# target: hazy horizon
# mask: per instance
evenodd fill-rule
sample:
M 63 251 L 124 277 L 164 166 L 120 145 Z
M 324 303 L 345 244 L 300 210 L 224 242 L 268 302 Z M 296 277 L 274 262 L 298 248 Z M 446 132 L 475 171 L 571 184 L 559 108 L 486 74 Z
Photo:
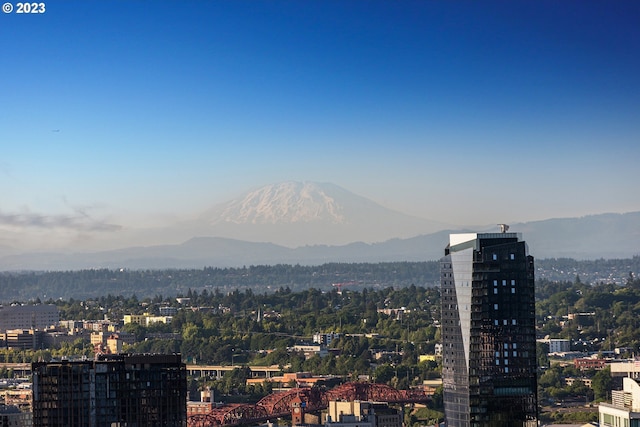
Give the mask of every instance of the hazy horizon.
M 73 0 L 47 3 L 45 14 L 1 14 L 0 33 L 4 42 L 0 112 L 0 246 L 79 247 L 93 241 L 106 242 L 128 230 L 168 225 L 188 220 L 251 189 L 285 181 L 331 182 L 393 210 L 426 219 L 463 226 L 548 219 L 640 211 L 636 188 L 640 178 L 640 84 L 640 4 L 631 1 L 563 3 L 548 1 L 499 2 L 379 1 L 250 1 L 140 2 Z

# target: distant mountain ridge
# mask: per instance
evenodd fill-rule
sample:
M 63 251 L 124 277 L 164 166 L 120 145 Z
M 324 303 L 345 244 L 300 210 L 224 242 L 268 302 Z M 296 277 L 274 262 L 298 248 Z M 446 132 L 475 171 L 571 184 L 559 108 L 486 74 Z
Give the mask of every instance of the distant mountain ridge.
M 154 242 L 143 245 L 120 244 L 118 250 L 62 250 L 22 253 L 14 248 L 0 244 L 0 270 L 55 270 L 97 268 L 201 268 L 205 266 L 234 267 L 263 264 L 295 264 L 314 265 L 332 262 L 428 261 L 440 259 L 451 232 L 498 232 L 495 223 L 484 227 L 458 228 L 394 211 L 333 184 L 306 182 L 283 182 L 249 191 L 237 198 L 206 211 L 196 219 L 165 227 L 120 231 L 121 242 Z M 528 243 L 532 254 L 537 258 L 565 257 L 578 259 L 625 258 L 640 254 L 640 211 L 623 214 L 604 214 L 573 218 L 557 218 L 511 225 L 510 231 L 521 232 Z
M 533 253 L 544 254 L 544 258 L 565 258 L 586 259 L 609 258 L 625 258 L 640 254 L 640 212 L 632 212 L 623 214 L 610 213 L 586 216 L 578 218 L 559 218 L 516 224 L 512 225 L 512 230 L 522 232 Z
M 145 247 L 136 247 L 104 252 L 66 254 L 47 253 L 0 256 L 0 270 L 69 270 L 91 268 L 111 268 L 148 269 L 173 268 L 236 267 L 255 265 L 290 264 L 315 265 L 331 262 L 434 261 L 443 256 L 450 232 L 497 232 L 495 225 L 477 230 L 446 230 L 405 239 L 392 239 L 379 243 L 365 243 L 359 242 L 336 246 L 322 245 L 303 246 L 292 248 L 270 243 L 257 243 L 217 237 L 196 237 L 178 245 L 164 245 Z M 640 211 L 624 214 L 606 214 L 575 218 L 554 219 L 511 225 L 510 231 L 522 233 L 530 248 L 531 254 L 540 259 L 563 257 L 579 259 L 630 258 L 640 253 Z

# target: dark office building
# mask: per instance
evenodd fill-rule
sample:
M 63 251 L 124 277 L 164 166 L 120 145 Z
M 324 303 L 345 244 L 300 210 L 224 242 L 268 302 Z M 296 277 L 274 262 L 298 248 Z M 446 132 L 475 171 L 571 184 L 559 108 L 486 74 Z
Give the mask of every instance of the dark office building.
M 534 277 L 534 261 L 519 233 L 507 233 L 504 225 L 502 233 L 482 233 L 452 234 L 441 263 L 443 365 L 443 386 L 446 426 L 451 427 L 533 427 L 537 425 L 537 400 Z
M 32 363 L 33 381 L 33 426 L 80 427 L 153 427 L 157 426 L 174 427 L 186 427 L 186 368 L 178 354 L 170 355 L 101 355 L 97 360 L 48 362 Z

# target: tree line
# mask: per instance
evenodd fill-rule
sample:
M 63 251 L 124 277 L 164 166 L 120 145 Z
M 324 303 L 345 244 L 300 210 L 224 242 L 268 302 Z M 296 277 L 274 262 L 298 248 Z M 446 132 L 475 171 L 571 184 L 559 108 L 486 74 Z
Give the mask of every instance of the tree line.
M 93 269 L 74 271 L 0 272 L 0 303 L 10 303 L 14 301 L 73 299 L 81 300 L 110 295 L 136 296 L 140 298 L 151 298 L 157 295 L 172 297 L 185 294 L 189 290 L 227 293 L 236 290 L 250 289 L 258 293 L 289 289 L 295 292 L 313 288 L 328 292 L 334 283 L 347 283 L 350 290 L 361 290 L 365 288 L 382 289 L 391 286 L 397 288 L 413 285 L 426 287 L 439 285 L 439 261 L 420 262 L 338 263 L 328 263 L 316 266 L 290 265 L 285 264 L 248 266 L 237 268 L 205 267 L 201 269 L 134 270 L 120 269 Z M 625 279 L 629 274 L 640 275 L 640 255 L 629 259 L 595 260 L 579 261 L 565 258 L 536 260 L 536 277 L 541 280 L 560 281 L 573 280 L 577 275 L 586 283 L 608 283 L 617 278 Z

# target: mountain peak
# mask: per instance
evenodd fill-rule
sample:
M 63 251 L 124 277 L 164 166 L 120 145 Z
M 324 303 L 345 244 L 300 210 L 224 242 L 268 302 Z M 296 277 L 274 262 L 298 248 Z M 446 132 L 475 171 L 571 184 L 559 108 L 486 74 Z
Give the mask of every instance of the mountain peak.
M 215 224 L 224 222 L 238 224 L 289 224 L 315 222 L 325 222 L 333 224 L 344 224 L 348 222 L 344 212 L 344 205 L 347 200 L 339 200 L 340 194 L 346 191 L 336 191 L 337 186 L 310 182 L 296 182 L 290 181 L 266 186 L 246 193 L 242 196 L 217 207 L 210 218 L 211 224 Z
M 410 216 L 384 207 L 371 200 L 353 193 L 335 184 L 310 182 L 293 182 L 289 181 L 265 186 L 248 192 L 233 200 L 215 207 L 200 217 L 198 221 L 203 227 L 199 228 L 201 236 L 206 228 L 206 235 L 275 243 L 288 246 L 296 246 L 312 244 L 344 244 L 357 241 L 370 242 L 378 242 L 397 237 L 407 237 L 441 229 L 440 225 L 431 221 Z

